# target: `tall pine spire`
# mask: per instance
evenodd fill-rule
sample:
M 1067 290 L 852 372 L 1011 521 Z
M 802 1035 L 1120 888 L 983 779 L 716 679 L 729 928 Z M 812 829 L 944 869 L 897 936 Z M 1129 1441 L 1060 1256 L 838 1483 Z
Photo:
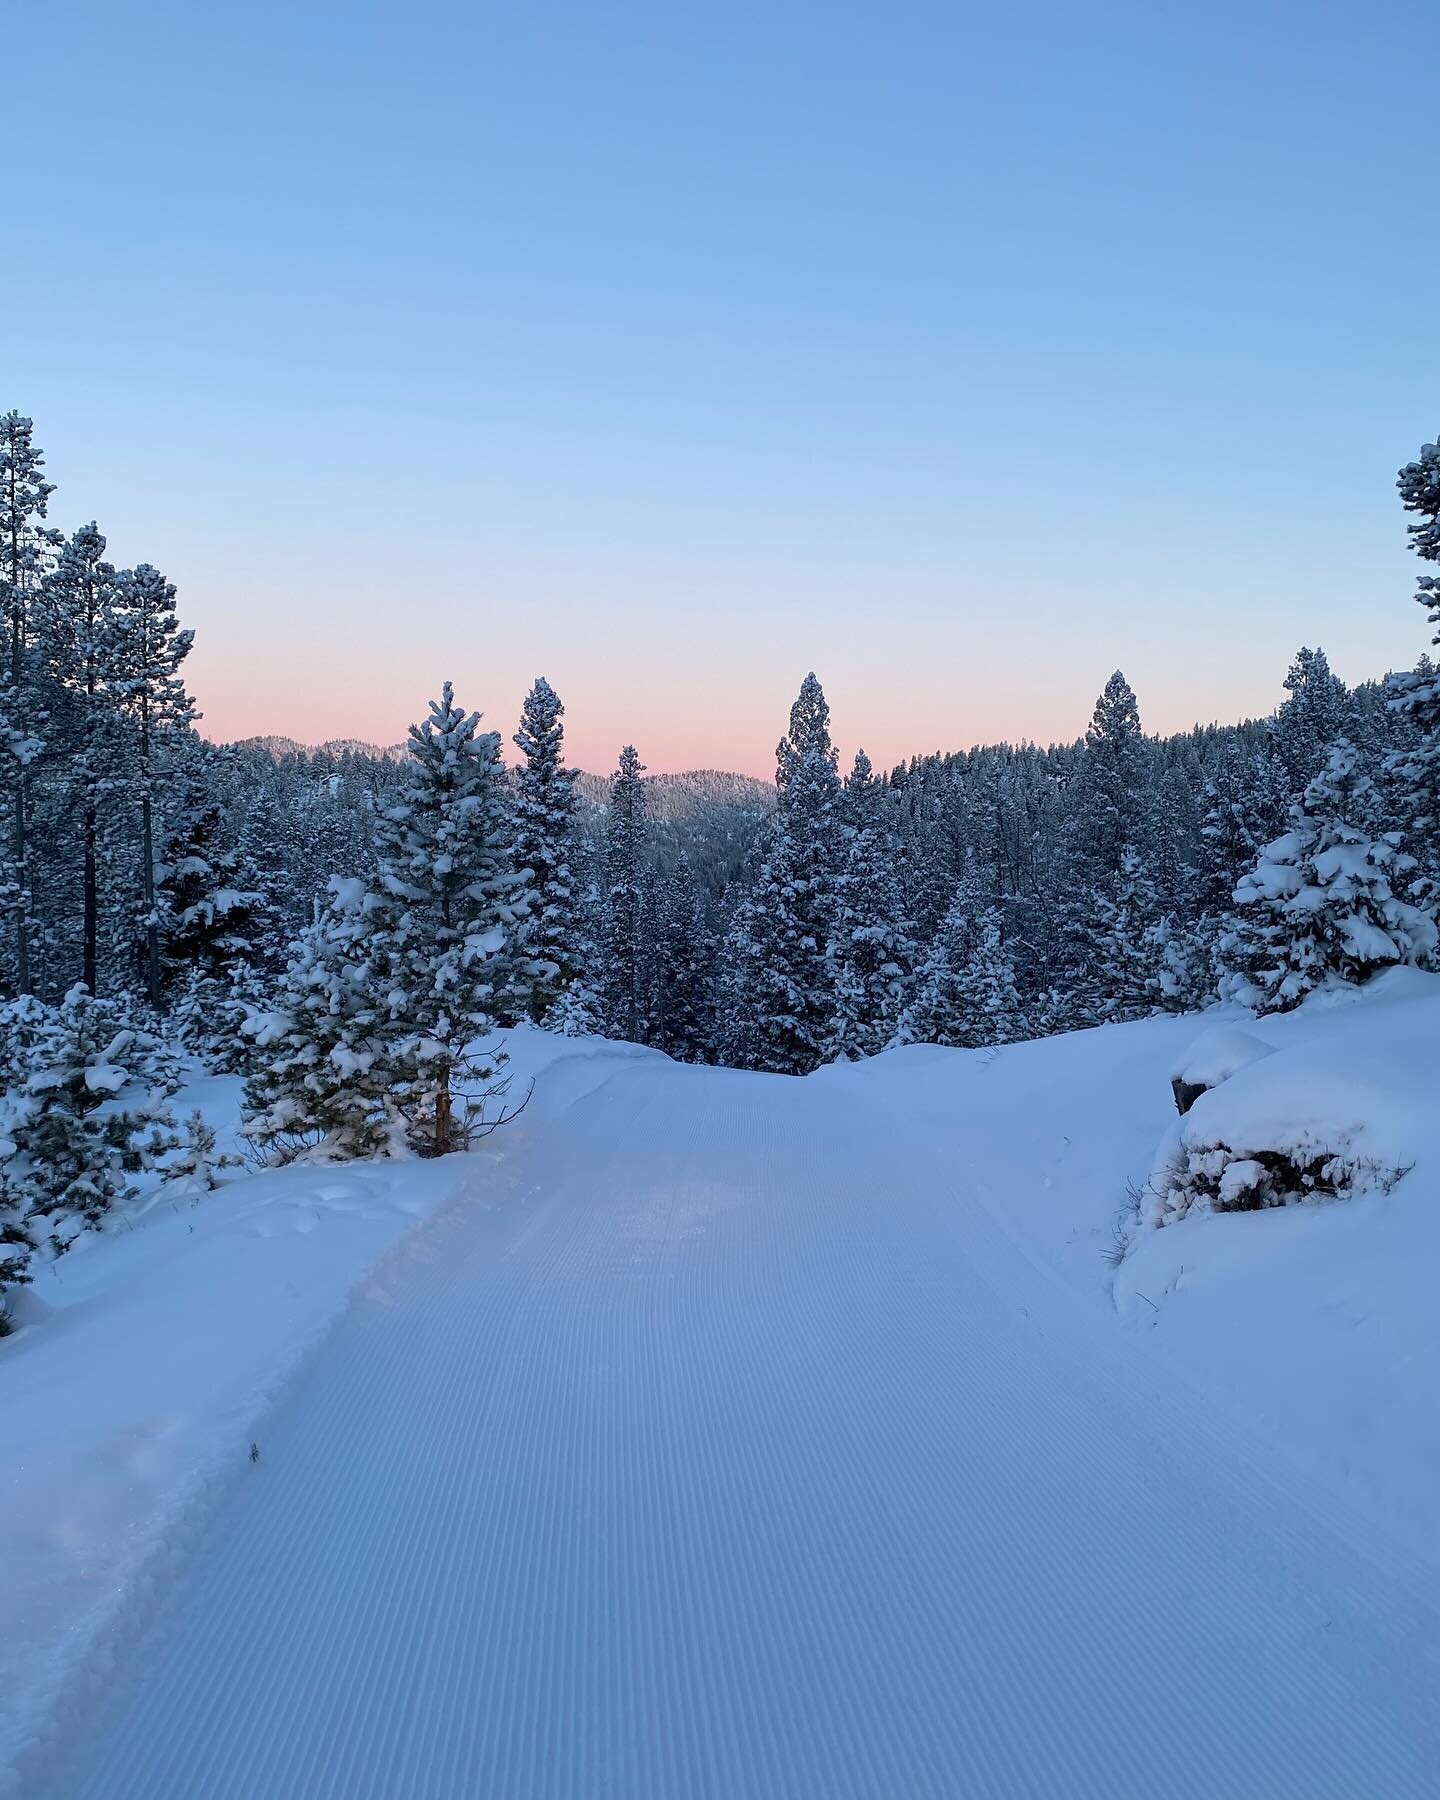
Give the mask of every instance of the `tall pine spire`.
M 515 831 L 515 863 L 527 885 L 528 907 L 521 934 L 523 949 L 535 971 L 526 999 L 525 1012 L 535 1023 L 542 1023 L 561 996 L 579 979 L 575 876 L 572 865 L 575 847 L 575 809 L 571 772 L 563 766 L 563 705 L 547 681 L 539 676 L 527 696 L 514 742 L 524 756 L 516 774 Z

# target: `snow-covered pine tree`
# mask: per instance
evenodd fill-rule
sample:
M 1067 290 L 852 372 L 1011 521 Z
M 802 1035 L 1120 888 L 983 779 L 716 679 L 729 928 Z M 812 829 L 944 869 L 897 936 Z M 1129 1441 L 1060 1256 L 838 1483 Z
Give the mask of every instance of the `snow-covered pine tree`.
M 1200 879 L 1198 902 L 1203 912 L 1215 916 L 1230 913 L 1235 886 L 1255 864 L 1260 849 L 1283 827 L 1288 811 L 1287 778 L 1279 761 L 1267 744 L 1254 744 L 1237 734 L 1223 743 L 1206 771 L 1201 792 L 1203 811 L 1200 832 Z
M 763 928 L 758 897 L 764 858 L 757 848 L 730 899 L 730 915 L 721 934 L 716 982 L 717 1010 L 715 1037 L 718 1061 L 727 1066 L 744 1069 L 758 1068 L 759 1038 L 751 997 L 759 993 Z
M 33 1068 L 37 1048 L 51 1028 L 52 1009 L 31 994 L 0 1003 L 0 1336 L 6 1335 L 10 1325 L 4 1306 L 5 1290 L 27 1284 L 31 1278 L 31 1260 L 39 1245 L 29 1222 L 32 1198 L 15 1162 L 19 1149 L 17 1138 L 30 1116 L 31 1103 L 23 1088 Z
M 385 1014 L 385 1057 L 395 1102 L 408 1124 L 410 1145 L 421 1155 L 440 1155 L 462 1148 L 485 1123 L 485 1101 L 504 1094 L 506 1083 L 495 1079 L 506 1058 L 498 1044 L 479 1049 L 475 1041 L 494 1031 L 498 1016 L 527 985 L 533 967 L 518 942 L 527 907 L 525 885 L 513 862 L 512 823 L 498 732 L 478 732 L 479 716 L 456 705 L 448 681 L 423 724 L 410 730 L 406 783 L 398 799 L 381 811 L 377 824 L 378 883 L 373 916 L 377 998 Z
M 54 485 L 43 479 L 44 456 L 33 441 L 33 421 L 12 410 L 0 416 L 0 605 L 6 642 L 0 667 L 0 752 L 7 760 L 10 815 L 6 862 L 0 869 L 0 904 L 12 920 L 15 950 L 10 988 L 21 996 L 31 991 L 30 935 L 33 906 L 29 858 L 30 769 L 43 748 L 43 712 L 34 663 L 34 601 L 58 534 L 42 526 Z
M 1099 885 L 1119 871 L 1126 849 L 1144 849 L 1151 812 L 1149 747 L 1143 735 L 1136 697 L 1122 672 L 1114 671 L 1097 701 L 1084 741 L 1084 752 L 1073 791 L 1070 836 L 1072 861 L 1085 886 Z
M 843 815 L 846 849 L 838 883 L 831 949 L 835 999 L 830 1054 L 861 1059 L 882 1051 L 894 1036 L 913 983 L 918 956 L 898 877 L 902 851 L 888 816 L 888 793 L 863 750 L 858 751 L 845 785 Z
M 581 965 L 577 958 L 576 890 L 574 869 L 576 830 L 572 772 L 563 765 L 563 704 L 545 679 L 538 676 L 526 698 L 514 742 L 525 758 L 516 772 L 514 863 L 526 881 L 529 906 L 521 931 L 521 949 L 535 971 L 524 1010 L 533 1023 L 544 1023 L 563 994 L 581 978 Z
M 1120 671 L 1114 672 L 1099 697 L 1069 789 L 1062 866 L 1051 973 L 1067 1005 L 1056 1022 L 1066 1029 L 1089 1024 L 1105 1016 L 1097 937 L 1097 910 L 1120 884 L 1127 854 L 1147 855 L 1154 835 L 1155 807 L 1151 784 L 1153 758 L 1142 731 L 1135 694 Z
M 310 919 L 317 896 L 306 892 L 301 876 L 300 835 L 298 828 L 298 807 L 280 807 L 273 792 L 261 787 L 250 796 L 238 845 L 241 866 L 247 873 L 253 869 L 253 886 L 266 897 L 268 908 L 258 944 L 256 960 L 260 968 L 273 974 L 283 970 L 290 940 Z
M 219 1172 L 228 1166 L 237 1166 L 242 1159 L 217 1150 L 217 1133 L 197 1107 L 187 1117 L 183 1136 L 177 1149 L 167 1161 L 165 1169 L 167 1188 L 174 1192 L 197 1195 L 211 1191 L 219 1185 Z
M 246 1086 L 242 1133 L 262 1160 L 274 1162 L 347 1160 L 385 1155 L 402 1132 L 392 1101 L 379 994 L 383 976 L 372 961 L 371 897 L 361 879 L 332 877 L 325 909 L 295 940 L 271 1010 L 253 1013 L 245 1027 L 254 1045 L 254 1065 Z
M 661 900 L 661 921 L 657 968 L 657 1031 L 653 1041 L 675 1060 L 702 1064 L 712 1058 L 714 1030 L 710 939 L 703 898 L 694 880 L 688 856 L 682 851 L 672 874 L 665 883 Z
M 1420 876 L 1416 896 L 1431 907 L 1440 901 L 1440 669 L 1427 655 L 1422 657 L 1414 671 L 1392 677 L 1388 686 L 1389 706 L 1403 724 L 1405 739 L 1389 760 L 1387 774 L 1398 795 L 1407 844 L 1417 857 Z M 1418 516 L 1407 528 L 1417 554 L 1427 562 L 1440 563 L 1440 443 L 1423 444 L 1419 458 L 1401 469 L 1397 481 L 1404 509 Z M 1428 624 L 1435 628 L 1431 644 L 1440 647 L 1440 575 L 1420 575 L 1415 599 L 1426 609 Z
M 750 1066 L 781 1073 L 806 1073 L 824 1061 L 830 1049 L 836 1007 L 834 976 L 829 950 L 835 928 L 841 855 L 840 787 L 823 692 L 813 673 L 807 676 L 791 713 L 790 731 L 777 750 L 777 781 L 780 799 L 747 905 L 737 911 L 730 934 L 735 966 L 727 992 L 727 1009 L 743 1011 Z
M 646 949 L 642 934 L 642 914 L 649 843 L 646 795 L 642 778 L 643 766 L 633 745 L 624 746 L 612 781 L 605 844 L 606 925 L 604 953 L 604 999 L 607 1034 L 631 1042 L 641 1041 L 646 1021 L 645 971 Z
M 69 780 L 78 789 L 81 815 L 82 913 L 81 983 L 93 994 L 99 993 L 99 813 L 111 782 L 110 770 L 118 749 L 110 685 L 114 677 L 115 630 L 112 612 L 116 571 L 104 558 L 106 540 L 93 521 L 79 528 L 65 544 L 43 587 L 44 635 L 52 679 L 71 697 L 73 741 L 67 747 Z
M 1414 861 L 1399 848 L 1399 834 L 1374 832 L 1378 801 L 1373 781 L 1360 770 L 1354 745 L 1343 739 L 1330 748 L 1326 763 L 1293 811 L 1291 830 L 1264 848 L 1257 866 L 1236 888 L 1236 924 L 1220 938 L 1221 995 L 1263 1012 L 1289 1011 L 1315 989 L 1333 981 L 1360 984 L 1388 965 L 1419 962 L 1433 953 L 1438 935 L 1432 917 L 1398 898 L 1394 889 L 1408 880 Z
M 1030 1034 L 1012 963 L 1003 941 L 1001 915 L 993 906 L 975 911 L 976 888 L 967 881 L 961 887 L 922 966 L 915 995 L 902 1014 L 893 1041 L 898 1044 L 929 1043 L 958 1048 L 976 1048 L 1017 1041 Z
M 111 691 L 133 730 L 133 744 L 129 785 L 139 818 L 140 889 L 144 979 L 151 1007 L 160 1012 L 164 1001 L 160 946 L 160 923 L 155 884 L 156 847 L 155 812 L 165 734 L 191 722 L 196 715 L 179 672 L 193 642 L 193 631 L 179 629 L 175 608 L 176 588 L 149 564 L 120 572 L 115 581 L 115 674 Z
M 270 929 L 270 907 L 259 887 L 256 871 L 246 867 L 237 846 L 229 842 L 221 803 L 215 791 L 212 760 L 198 755 L 173 774 L 165 799 L 167 831 L 156 869 L 156 908 L 160 923 L 161 978 L 167 1001 L 201 978 L 223 992 L 229 973 L 240 964 L 254 966 L 259 960 L 261 941 Z
M 1274 737 L 1277 753 L 1289 774 L 1291 793 L 1298 796 L 1324 766 L 1330 746 L 1348 732 L 1351 724 L 1348 690 L 1331 670 L 1323 649 L 1300 647 L 1283 682 L 1288 696 L 1274 718 Z
M 783 796 L 792 774 L 805 754 L 812 749 L 835 765 L 836 757 L 829 730 L 830 712 L 822 687 L 814 672 L 810 670 L 804 678 L 790 712 L 788 732 L 779 742 L 776 752 L 776 783 Z
M 601 878 L 601 857 L 598 849 L 580 831 L 578 827 L 569 852 L 573 897 L 567 958 L 576 973 L 547 1013 L 545 1028 L 569 1036 L 604 1033 L 606 1013 L 603 991 L 608 914 Z
M 29 1209 L 25 1190 L 12 1173 L 8 1147 L 13 1141 L 5 1137 L 4 1108 L 0 1104 L 0 1337 L 7 1335 L 13 1327 L 6 1301 L 6 1292 L 27 1284 L 31 1278 L 31 1262 L 37 1247 L 27 1223 Z
M 155 873 L 162 988 L 174 1035 L 217 1073 L 242 1072 L 247 1066 L 247 1044 L 241 1029 L 252 1008 L 263 1007 L 266 946 L 279 928 L 257 872 L 232 839 L 219 789 L 226 766 L 222 757 L 193 739 L 171 744 L 169 777 L 163 797 L 164 838 Z
M 1167 906 L 1153 871 L 1136 850 L 1126 849 L 1117 876 L 1094 896 L 1092 977 L 1095 985 L 1095 1014 L 1103 1020 L 1118 1021 L 1141 1018 L 1158 1011 L 1182 1012 L 1204 1006 L 1212 997 L 1207 940 L 1196 919 L 1181 906 Z
M 169 1072 L 162 1046 L 153 1037 L 129 1024 L 115 1002 L 97 1000 L 77 984 L 56 1008 L 47 1008 L 38 1021 L 23 1083 L 14 1091 L 4 1139 L 11 1148 L 5 1157 L 12 1189 L 24 1197 L 27 1230 L 58 1256 L 82 1231 L 100 1223 L 111 1208 L 134 1193 L 133 1174 L 156 1165 L 177 1143 L 168 1106 Z
M 641 998 L 640 1043 L 657 1044 L 662 1036 L 665 995 L 661 962 L 664 922 L 665 880 L 653 862 L 643 871 L 640 907 L 638 990 Z

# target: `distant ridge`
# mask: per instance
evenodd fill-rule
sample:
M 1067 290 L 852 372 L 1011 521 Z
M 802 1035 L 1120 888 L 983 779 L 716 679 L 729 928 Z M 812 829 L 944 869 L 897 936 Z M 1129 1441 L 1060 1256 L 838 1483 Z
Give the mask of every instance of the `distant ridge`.
M 776 802 L 774 784 L 748 775 L 710 769 L 675 772 L 643 777 L 651 817 L 660 820 L 681 820 L 702 807 L 748 809 L 760 814 L 770 811 Z M 609 804 L 610 777 L 579 770 L 575 772 L 574 790 L 586 802 L 599 808 Z
M 675 772 L 644 777 L 651 816 L 658 821 L 679 821 L 704 808 L 736 808 L 762 814 L 769 812 L 776 802 L 773 783 L 739 773 L 710 769 Z M 323 755 L 337 759 L 347 754 L 397 763 L 406 757 L 405 743 L 382 746 L 362 740 L 334 739 L 310 746 L 283 735 L 259 735 L 235 741 L 228 747 L 241 752 L 266 754 L 277 760 L 289 756 L 305 758 Z M 603 809 L 609 801 L 610 776 L 575 770 L 575 791 L 587 805 Z
M 234 741 L 228 747 L 235 750 L 264 752 L 277 759 L 287 755 L 312 756 L 323 754 L 338 758 L 348 753 L 380 760 L 400 761 L 406 755 L 406 746 L 403 742 L 383 747 L 367 741 L 351 739 L 331 739 L 316 745 L 306 745 L 284 735 L 261 735 Z

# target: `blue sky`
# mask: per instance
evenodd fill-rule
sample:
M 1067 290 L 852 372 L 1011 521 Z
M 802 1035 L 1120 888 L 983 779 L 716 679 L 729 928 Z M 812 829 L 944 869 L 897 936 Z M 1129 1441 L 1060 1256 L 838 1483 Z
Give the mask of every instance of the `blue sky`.
M 1440 70 L 1433 6 L 1307 6 L 623 5 L 69 5 L 52 0 L 9 21 L 10 46 L 30 75 L 8 129 L 24 206 L 0 329 L 1 401 L 35 417 L 65 528 L 96 515 L 120 560 L 152 559 L 179 582 L 207 730 L 396 737 L 444 677 L 508 733 L 529 678 L 543 670 L 566 699 L 574 760 L 605 768 L 628 737 L 655 768 L 715 763 L 764 771 L 799 677 L 813 665 L 827 684 L 841 742 L 880 759 L 1002 736 L 1073 737 L 1112 667 L 1126 668 L 1152 730 L 1270 710 L 1295 646 L 1319 641 L 1350 680 L 1415 660 L 1426 640 L 1392 476 L 1440 422 L 1435 296 L 1440 260 L 1426 160 Z

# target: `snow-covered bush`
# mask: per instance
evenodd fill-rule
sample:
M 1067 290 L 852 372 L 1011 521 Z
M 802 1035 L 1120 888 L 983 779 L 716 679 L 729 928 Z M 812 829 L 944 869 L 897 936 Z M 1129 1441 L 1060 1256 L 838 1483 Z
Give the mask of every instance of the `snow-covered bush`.
M 1251 1211 L 1309 1200 L 1343 1198 L 1361 1191 L 1388 1191 L 1405 1171 L 1354 1153 L 1343 1132 L 1329 1139 L 1301 1140 L 1282 1148 L 1242 1152 L 1224 1141 L 1187 1143 L 1180 1133 L 1152 1174 L 1142 1217 L 1150 1225 L 1172 1224 L 1195 1209 L 1216 1212 Z
M 1414 1121 L 1392 1100 L 1383 1069 L 1364 1074 L 1330 1052 L 1276 1051 L 1243 1033 L 1224 1029 L 1206 1034 L 1177 1066 L 1183 1079 L 1202 1090 L 1162 1140 L 1141 1198 L 1140 1223 L 1153 1227 L 1171 1224 L 1194 1212 L 1248 1211 L 1390 1188 L 1412 1161 L 1408 1144 Z
M 239 1166 L 241 1159 L 232 1154 L 218 1152 L 216 1133 L 197 1108 L 187 1117 L 184 1136 L 178 1148 L 167 1160 L 165 1167 L 167 1186 L 182 1194 L 201 1194 L 214 1189 L 218 1184 L 219 1170 Z

